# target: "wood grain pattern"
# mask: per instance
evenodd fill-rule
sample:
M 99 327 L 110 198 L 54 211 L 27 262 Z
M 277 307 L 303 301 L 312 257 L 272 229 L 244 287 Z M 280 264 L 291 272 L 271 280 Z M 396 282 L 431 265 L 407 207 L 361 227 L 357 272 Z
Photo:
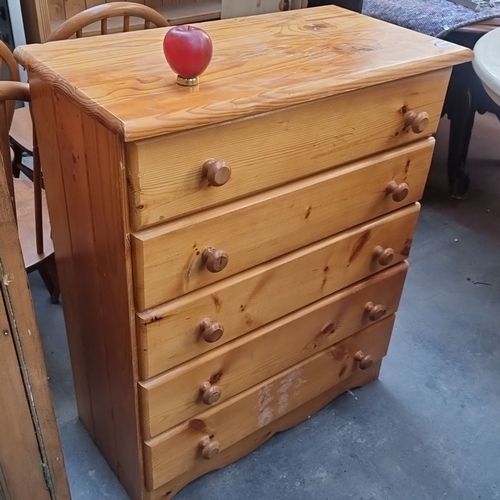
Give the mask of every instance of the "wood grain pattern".
M 339 290 L 383 269 L 372 256 L 372 250 L 378 245 L 395 249 L 392 265 L 408 258 L 420 207 L 416 204 L 379 219 L 247 271 L 153 309 L 138 314 L 137 319 L 140 365 L 140 376 L 144 380 L 222 345 L 263 325 Z M 223 326 L 223 336 L 215 343 L 206 343 L 200 336 L 200 323 L 207 317 Z
M 218 469 L 243 457 L 270 439 L 275 434 L 286 430 L 299 424 L 318 411 L 344 392 L 360 387 L 372 382 L 378 378 L 381 361 L 373 364 L 369 369 L 357 373 L 348 379 L 339 383 L 319 396 L 307 402 L 295 410 L 285 414 L 275 421 L 253 433 L 229 448 L 222 450 L 215 458 L 198 462 L 194 468 L 179 476 L 174 480 L 155 490 L 148 496 L 148 500 L 172 499 L 180 489 L 194 479 L 210 471 Z
M 35 431 L 31 417 L 30 409 L 26 395 L 12 335 L 3 300 L 0 294 L 0 357 L 2 365 L 0 371 L 0 429 L 0 473 L 5 479 L 5 486 L 0 481 L 0 497 L 8 499 L 36 498 L 42 500 L 50 500 L 51 496 L 46 487 Z
M 0 478 L 0 497 L 8 499 L 41 498 L 52 498 L 60 500 L 69 500 L 70 496 L 61 444 L 49 389 L 41 342 L 22 254 L 16 223 L 9 196 L 4 170 L 0 164 L 0 351 Z
M 69 19 L 74 16 L 86 9 L 85 0 L 64 0 L 65 19 Z
M 52 93 L 48 87 L 35 77 L 30 79 L 30 91 L 32 95 L 32 105 L 34 109 L 34 121 L 39 135 L 41 161 L 44 166 L 44 179 L 50 219 L 53 226 L 51 235 L 56 253 L 56 259 L 61 290 L 72 289 L 77 281 L 77 272 L 72 257 L 71 235 L 69 227 L 70 222 L 66 208 L 67 202 L 61 169 L 63 168 L 58 153 L 59 147 L 56 132 L 57 126 Z M 62 300 L 72 366 L 74 383 L 79 416 L 90 435 L 94 438 L 93 419 L 88 375 L 86 371 L 87 356 L 84 343 L 85 331 L 85 321 L 77 300 L 66 300 Z
M 215 57 L 197 88 L 180 88 L 164 60 L 161 42 L 168 28 L 22 47 L 15 54 L 29 68 L 36 127 L 41 129 L 41 147 L 58 264 L 64 274 L 63 295 L 81 415 L 99 447 L 133 500 L 165 500 L 191 479 L 240 457 L 275 433 L 301 420 L 348 388 L 377 378 L 381 357 L 386 351 L 407 268 L 407 257 L 434 146 L 433 139 L 452 65 L 471 60 L 471 51 L 338 8 L 331 6 L 202 24 L 214 41 Z M 310 383 L 285 415 L 279 416 L 279 405 L 270 408 L 278 418 L 256 431 L 255 386 L 321 353 L 308 370 Z M 191 446 L 201 430 L 188 427 L 186 421 L 201 414 L 225 441 L 213 460 L 199 461 Z M 344 342 L 351 364 L 327 377 L 332 345 Z M 211 183 L 219 187 L 209 190 L 199 181 L 206 154 L 214 158 Z M 214 316 L 205 339 L 214 346 L 199 348 L 199 325 L 206 315 Z M 147 437 L 148 485 L 153 491 L 146 490 L 142 440 Z M 178 0 L 152 0 L 158 10 L 181 4 Z M 362 352 L 353 352 L 358 332 L 367 337 Z M 209 439 L 202 453 L 210 456 L 220 446 Z M 354 373 L 352 359 L 366 374 Z M 215 322 L 224 321 L 223 338 Z
M 33 128 L 31 115 L 29 105 L 25 105 L 15 110 L 10 130 L 10 135 L 12 139 L 26 151 L 30 151 L 32 154 L 33 148 Z
M 145 442 L 144 447 L 146 482 L 148 489 L 153 490 L 181 475 L 202 461 L 198 444 L 203 436 L 208 435 L 221 444 L 221 451 L 233 445 L 247 436 L 277 420 L 281 416 L 299 407 L 308 401 L 315 398 L 360 371 L 359 363 L 354 359 L 355 353 L 361 349 L 371 355 L 376 362 L 386 355 L 393 327 L 394 317 L 390 317 L 385 320 L 358 333 L 306 360 L 225 402 L 200 414 L 172 430 Z
M 26 41 L 29 44 L 44 42 L 51 31 L 51 16 L 59 17 L 65 12 L 61 0 L 54 0 L 54 6 L 49 5 L 49 0 L 20 0 L 22 10 Z
M 231 397 L 346 338 L 366 326 L 365 295 L 354 289 L 349 289 L 337 296 L 313 304 L 272 323 L 157 377 L 140 383 L 140 398 L 143 434 L 144 438 L 152 437 L 203 411 L 207 406 L 202 400 L 200 386 L 207 381 L 218 386 L 222 390 L 217 405 Z M 401 288 L 395 286 L 393 290 L 388 289 L 383 295 L 387 302 L 387 311 L 391 314 L 397 309 Z M 369 301 L 377 299 L 368 291 Z M 388 280 L 388 287 L 396 283 L 392 280 Z
M 87 154 L 93 151 L 87 147 L 82 124 L 82 112 L 78 110 L 62 95 L 54 95 L 54 101 L 56 120 L 56 128 L 54 132 L 57 136 L 59 161 L 62 166 L 60 171 L 67 199 L 71 200 L 65 207 L 69 220 L 69 235 L 71 239 L 72 255 L 78 288 L 73 285 L 71 289 L 66 289 L 66 295 L 62 294 L 63 300 L 76 301 L 81 314 L 85 330 L 88 381 L 92 395 L 92 412 L 94 423 L 94 437 L 113 469 L 117 467 L 117 460 L 114 434 L 115 430 L 110 398 L 109 378 L 106 362 L 106 348 L 101 327 L 101 294 L 99 286 L 99 274 L 93 223 L 92 203 L 87 168 Z M 64 123 L 56 117 L 65 116 Z M 46 189 L 50 192 L 50 183 Z
M 265 0 L 246 2 L 236 2 L 233 0 L 221 0 L 221 19 L 226 19 L 238 17 L 260 15 L 285 10 L 283 0 Z M 288 9 L 292 8 L 292 2 L 288 1 Z
M 239 118 L 428 72 L 471 60 L 473 52 L 460 46 L 438 44 L 430 37 L 332 6 L 326 6 L 206 23 L 202 25 L 214 41 L 214 58 L 197 88 L 183 88 L 175 83 L 175 74 L 167 67 L 162 50 L 162 40 L 168 28 L 120 34 L 112 37 L 65 41 L 60 43 L 18 47 L 16 57 L 29 71 L 68 96 L 82 108 L 99 119 L 128 142 Z M 115 93 L 115 81 L 120 81 L 120 91 Z
M 28 272 L 36 268 L 41 262 L 50 257 L 53 253 L 53 243 L 51 237 L 51 229 L 46 200 L 45 192 L 41 191 L 42 199 L 42 206 L 41 215 L 43 226 L 43 239 L 43 253 L 38 253 L 37 249 L 35 219 L 35 209 L 34 186 L 32 181 L 24 179 L 14 179 L 14 188 L 16 195 L 16 214 L 18 223 L 19 233 L 25 266 Z
M 37 77 L 30 79 L 35 113 L 35 124 L 42 134 L 40 145 L 42 160 L 45 167 L 47 193 L 50 212 L 58 219 L 53 228 L 54 245 L 60 273 L 65 276 L 61 283 L 65 316 L 75 378 L 77 384 L 80 415 L 109 464 L 122 482 L 132 498 L 140 498 L 143 486 L 140 479 L 141 455 L 137 433 L 138 423 L 136 385 L 137 376 L 135 331 L 133 327 L 133 308 L 131 302 L 131 267 L 128 249 L 128 220 L 122 147 L 118 138 L 76 107 L 63 95 L 51 92 Z M 51 121 L 52 127 L 47 127 L 47 120 Z
M 419 200 L 423 193 L 434 145 L 434 139 L 430 138 L 415 144 L 301 180 L 249 198 L 133 234 L 132 243 L 136 292 L 136 306 L 139 311 L 152 307 L 324 238 Z M 203 263 L 203 252 L 208 246 L 228 253 L 229 263 L 225 269 L 217 273 L 208 272 Z M 410 186 L 408 198 L 401 202 L 395 202 L 385 189 L 392 180 L 406 183 Z
M 261 115 L 249 120 L 239 120 L 224 124 L 139 142 L 127 144 L 127 167 L 130 189 L 132 228 L 138 229 L 213 206 L 376 153 L 400 146 L 436 132 L 448 83 L 449 70 L 446 69 L 358 91 Z M 231 176 L 228 183 L 220 187 L 210 187 L 202 172 L 204 163 L 208 158 L 223 159 L 231 169 Z M 424 134 L 416 134 L 404 127 L 405 117 L 411 110 L 428 112 L 431 120 Z

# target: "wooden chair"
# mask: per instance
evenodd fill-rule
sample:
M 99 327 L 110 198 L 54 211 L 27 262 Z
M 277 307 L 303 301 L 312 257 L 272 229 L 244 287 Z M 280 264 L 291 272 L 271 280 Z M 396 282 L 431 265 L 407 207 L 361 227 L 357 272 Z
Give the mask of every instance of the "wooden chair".
M 29 153 L 31 156 L 33 150 L 32 137 L 32 128 L 29 107 L 25 107 L 15 108 L 15 103 L 10 103 L 9 107 L 13 115 L 10 133 L 12 138 L 11 145 L 13 153 L 12 166 L 15 176 L 18 177 L 20 170 L 31 179 L 33 174 L 31 169 L 22 163 L 23 152 Z M 4 42 L 0 41 L 0 63 L 2 71 L 2 79 L 6 76 L 8 81 L 20 82 L 19 66 L 15 60 L 10 49 Z
M 144 29 L 148 29 L 153 26 L 158 27 L 165 27 L 169 24 L 163 16 L 151 8 L 145 5 L 131 2 L 113 2 L 92 7 L 77 14 L 67 20 L 52 32 L 46 41 L 48 42 L 68 39 L 74 37 L 81 38 L 83 35 L 83 29 L 100 23 L 100 35 L 106 35 L 112 33 L 129 31 L 131 18 L 138 18 L 144 20 Z M 123 22 L 121 26 L 115 22 L 109 20 L 123 17 Z
M 119 32 L 129 32 L 132 17 L 136 26 L 138 20 L 142 20 L 144 29 L 154 27 L 165 27 L 169 24 L 163 16 L 151 8 L 144 5 L 130 2 L 113 2 L 106 4 L 98 5 L 83 11 L 70 18 L 53 31 L 46 41 L 55 41 L 67 39 L 74 37 L 81 38 L 84 28 L 90 27 L 102 35 Z M 15 110 L 10 131 L 11 140 L 14 153 L 14 159 L 12 163 L 15 177 L 21 171 L 30 178 L 32 178 L 32 172 L 22 161 L 23 154 L 33 155 L 33 128 L 29 106 L 25 106 Z M 3 42 L 0 51 L 0 57 L 5 60 L 11 53 L 9 48 Z M 18 67 L 16 63 L 10 72 L 12 81 L 20 81 Z M 123 23 L 116 23 L 117 18 L 123 18 Z
M 36 138 L 33 132 L 33 181 L 14 177 L 12 167 L 13 153 L 10 146 L 9 133 L 14 111 L 14 107 L 17 101 L 30 102 L 30 93 L 28 84 L 16 81 L 0 81 L 0 153 L 7 180 L 9 192 L 17 223 L 19 236 L 25 266 L 27 273 L 38 270 L 50 294 L 52 303 L 58 303 L 60 293 L 58 283 L 48 211 L 45 196 L 41 184 L 41 169 Z

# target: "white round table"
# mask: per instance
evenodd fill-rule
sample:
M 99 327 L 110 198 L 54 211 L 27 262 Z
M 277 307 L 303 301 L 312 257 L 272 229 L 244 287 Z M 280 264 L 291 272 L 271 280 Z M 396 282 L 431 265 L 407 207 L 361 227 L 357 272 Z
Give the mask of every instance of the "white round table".
M 475 71 L 489 96 L 500 106 L 500 27 L 486 34 L 478 40 L 474 47 L 474 59 L 472 63 Z

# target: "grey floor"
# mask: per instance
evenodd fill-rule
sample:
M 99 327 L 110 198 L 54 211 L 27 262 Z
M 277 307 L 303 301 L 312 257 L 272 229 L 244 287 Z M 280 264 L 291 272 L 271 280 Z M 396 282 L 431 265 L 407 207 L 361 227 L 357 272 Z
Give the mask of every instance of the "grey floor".
M 438 136 L 438 144 L 410 259 L 411 265 L 389 353 L 383 365 L 380 380 L 364 388 L 343 395 L 303 424 L 277 436 L 252 454 L 222 470 L 204 476 L 181 491 L 175 499 L 234 500 L 248 497 L 263 500 L 289 499 L 336 500 L 352 499 L 367 500 L 492 500 L 500 497 L 500 126 L 493 116 L 479 116 L 475 127 L 469 162 L 472 178 L 472 188 L 467 201 L 455 202 L 447 197 L 445 165 L 448 123 L 443 119 Z M 74 500 L 124 500 L 128 498 L 84 430 L 77 417 L 61 307 L 50 304 L 40 279 L 34 274 L 31 279 L 70 482 Z

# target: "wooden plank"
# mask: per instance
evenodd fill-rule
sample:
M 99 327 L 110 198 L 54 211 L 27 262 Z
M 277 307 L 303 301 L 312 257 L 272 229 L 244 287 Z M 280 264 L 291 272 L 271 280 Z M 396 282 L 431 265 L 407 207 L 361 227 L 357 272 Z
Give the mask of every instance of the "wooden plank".
M 368 369 L 357 373 L 348 379 L 341 382 L 319 396 L 309 401 L 298 408 L 282 416 L 277 420 L 262 428 L 232 446 L 223 450 L 211 460 L 204 460 L 197 463 L 196 467 L 181 475 L 172 481 L 158 488 L 148 496 L 148 500 L 171 500 L 181 488 L 196 478 L 210 471 L 218 469 L 238 460 L 271 439 L 274 434 L 284 431 L 299 424 L 307 419 L 340 395 L 348 390 L 363 386 L 370 383 L 378 378 L 381 361 L 375 363 Z
M 66 14 L 66 8 L 67 0 L 47 0 L 49 11 L 50 20 L 60 20 L 64 21 L 68 18 Z
M 85 0 L 86 7 L 87 9 L 101 4 L 104 3 L 106 3 L 101 0 Z M 100 33 L 100 30 L 99 31 Z
M 72 366 L 74 383 L 79 416 L 90 435 L 95 439 L 92 407 L 88 375 L 86 371 L 88 355 L 84 340 L 86 323 L 77 299 L 71 300 L 63 297 L 75 289 L 74 284 L 77 283 L 77 272 L 72 257 L 73 253 L 66 195 L 64 189 L 62 169 L 64 168 L 59 153 L 60 144 L 56 132 L 57 126 L 52 93 L 39 79 L 30 77 L 30 89 L 32 97 L 32 105 L 35 111 L 34 115 L 35 125 L 39 139 L 40 156 L 44 171 L 44 180 L 51 224 L 59 280 L 63 298 L 62 302 Z M 51 144 L 50 148 L 44 145 Z
M 129 175 L 132 225 L 135 230 L 214 206 L 377 153 L 409 143 L 436 132 L 439 122 L 448 81 L 446 70 L 415 77 L 262 115 L 254 118 L 139 142 L 127 144 L 127 163 Z M 231 178 L 221 187 L 210 187 L 203 172 L 203 163 L 210 158 L 224 161 L 231 169 Z M 405 128 L 405 116 L 409 110 L 428 113 L 430 121 L 423 134 L 416 134 Z
M 66 19 L 68 19 L 77 14 L 81 12 L 86 9 L 85 0 L 63 0 L 64 2 L 65 15 Z
M 135 348 L 136 344 L 130 291 L 131 267 L 127 241 L 128 221 L 122 146 L 118 138 L 78 109 L 64 96 L 55 93 L 52 99 L 51 90 L 36 78 L 31 79 L 35 117 L 45 123 L 46 115 L 54 117 L 54 128 L 46 130 L 40 144 L 42 162 L 46 165 L 52 161 L 57 165 L 46 178 L 49 207 L 53 212 L 64 211 L 60 226 L 54 223 L 54 238 L 56 257 L 70 268 L 73 280 L 61 282 L 63 302 L 75 316 L 66 316 L 68 337 L 73 340 L 73 348 L 81 341 L 85 350 L 85 358 L 77 358 L 73 368 L 76 380 L 88 378 L 89 392 L 77 394 L 83 406 L 92 405 L 94 439 L 108 462 L 132 498 L 141 498 L 143 486 L 141 478 L 141 452 L 137 433 L 138 423 L 136 391 L 137 372 Z M 53 198 L 64 183 L 65 199 Z M 59 242 L 63 253 L 59 253 Z
M 120 34 L 115 37 L 92 37 L 85 41 L 85 50 L 80 50 L 80 40 L 69 40 L 62 43 L 19 47 L 15 51 L 20 62 L 45 81 L 49 82 L 129 142 L 250 116 L 440 69 L 471 60 L 472 50 L 452 44 L 437 44 L 431 37 L 332 6 L 203 23 L 201 27 L 211 36 L 215 49 L 212 61 L 195 90 L 178 85 L 173 71 L 168 67 L 161 47 L 167 28 Z M 120 92 L 115 92 L 116 81 L 120 81 Z
M 59 434 L 50 394 L 40 338 L 19 240 L 18 233 L 7 187 L 3 166 L 0 165 L 0 272 L 0 286 L 2 299 L 0 303 L 0 344 L 3 351 L 0 355 L 0 421 L 0 456 L 2 482 L 9 487 L 10 493 L 6 498 L 49 498 L 65 500 L 70 498 Z M 26 409 L 29 413 L 31 424 L 26 423 Z M 40 486 L 39 475 L 43 478 L 43 487 Z M 9 425 L 6 420 L 13 419 Z
M 207 406 L 201 387 L 206 382 L 216 387 L 219 394 L 218 404 L 276 374 L 355 333 L 366 326 L 366 313 L 364 307 L 368 300 L 377 301 L 374 292 L 361 293 L 355 288 L 351 288 L 304 308 L 157 377 L 140 383 L 140 393 L 143 436 L 148 439 L 202 412 Z M 387 313 L 392 315 L 397 309 L 403 281 L 388 280 L 379 284 L 380 288 L 388 287 L 387 291 L 381 293 Z
M 1 361 L 0 376 L 0 468 L 1 474 L 4 478 L 4 486 L 0 485 L 0 498 L 11 499 L 34 498 L 42 500 L 50 500 L 51 496 L 46 486 L 34 427 L 19 365 L 11 329 L 6 313 L 4 301 L 0 299 L 0 357 Z
M 213 285 L 209 286 L 166 304 L 139 314 L 137 318 L 141 379 L 147 379 L 218 347 L 291 312 L 314 302 L 379 271 L 382 267 L 373 259 L 372 250 L 377 246 L 394 249 L 393 265 L 408 257 L 420 207 L 414 205 L 395 213 L 270 262 Z M 203 338 L 200 324 L 206 319 L 221 326 L 224 330 L 221 338 L 215 342 L 206 342 Z
M 157 7 L 162 7 L 163 5 L 162 0 L 145 0 L 142 2 L 139 3 L 143 3 L 147 6 L 155 9 L 156 11 L 157 9 Z
M 283 10 L 283 0 L 264 0 L 241 2 L 230 0 L 222 0 L 221 5 L 221 19 L 227 19 L 247 16 L 260 15 L 275 12 L 279 12 Z
M 283 372 L 223 403 L 207 410 L 172 430 L 145 442 L 144 447 L 146 478 L 148 489 L 153 490 L 172 480 L 198 465 L 203 459 L 200 452 L 199 443 L 204 436 L 208 436 L 219 444 L 221 452 L 260 429 L 272 423 L 281 416 L 298 408 L 308 401 L 317 397 L 360 371 L 359 362 L 353 357 L 359 351 L 371 356 L 374 362 L 381 360 L 387 353 L 395 317 L 390 317 L 375 325 L 363 330 L 326 350 Z
M 183 1 L 172 3 L 163 1 L 163 6 L 159 6 L 155 9 L 166 18 L 170 25 L 187 24 L 205 22 L 220 19 L 221 9 L 221 0 L 200 0 L 195 2 Z
M 434 138 L 429 139 L 302 180 L 229 204 L 162 225 L 134 233 L 132 239 L 135 278 L 136 306 L 139 311 L 155 306 L 292 251 L 419 200 L 423 193 L 434 145 Z M 209 272 L 203 256 L 208 247 L 225 253 L 228 258 L 227 266 L 219 272 Z M 392 181 L 409 185 L 408 197 L 397 203 L 386 189 Z
M 28 44 L 43 43 L 51 33 L 51 17 L 49 0 L 20 0 L 22 10 L 26 41 Z
M 105 336 L 102 330 L 101 314 L 102 308 L 99 285 L 98 262 L 92 215 L 91 197 L 87 167 L 88 155 L 93 153 L 86 144 L 82 122 L 82 113 L 74 108 L 63 96 L 56 94 L 53 99 L 56 122 L 55 132 L 58 141 L 63 187 L 67 202 L 65 207 L 69 223 L 68 228 L 71 241 L 71 254 L 70 258 L 73 262 L 76 281 L 72 285 L 72 289 L 61 290 L 63 301 L 76 301 L 75 308 L 79 308 L 84 328 L 84 338 L 87 364 L 86 368 L 92 401 L 92 411 L 94 422 L 94 437 L 111 466 L 115 471 L 118 462 L 115 446 L 115 429 L 111 403 L 111 393 L 107 368 Z M 45 149 L 52 146 L 52 141 L 44 143 Z M 54 232 L 61 230 L 54 225 Z M 57 256 L 57 245 L 55 249 Z
M 97 260 L 98 283 L 96 292 L 101 303 L 98 334 L 103 338 L 105 345 L 107 375 L 109 379 L 110 397 L 117 462 L 115 472 L 132 498 L 138 498 L 143 487 L 142 472 L 142 458 L 139 437 L 137 390 L 138 374 L 132 284 L 132 272 L 129 248 L 129 234 L 123 147 L 118 137 L 110 132 L 88 115 L 81 115 L 86 148 L 86 166 L 89 183 L 93 231 Z

